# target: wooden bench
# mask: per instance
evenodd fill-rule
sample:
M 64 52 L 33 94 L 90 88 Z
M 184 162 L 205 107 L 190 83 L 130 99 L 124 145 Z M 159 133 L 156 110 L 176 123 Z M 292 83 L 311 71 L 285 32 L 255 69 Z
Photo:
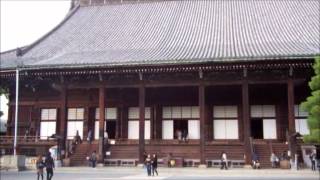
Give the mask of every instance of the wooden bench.
M 184 159 L 184 165 L 182 166 L 187 167 L 198 167 L 200 164 L 200 160 L 198 159 Z
M 104 162 L 105 166 L 136 166 L 138 160 L 136 159 L 105 159 Z
M 242 168 L 245 164 L 244 160 L 236 160 L 230 159 L 232 160 L 228 160 L 227 165 L 228 167 L 235 168 Z M 215 159 L 213 160 L 206 160 L 207 166 L 208 167 L 213 167 L 220 168 L 221 166 L 221 160 L 217 160 Z
M 120 160 L 116 159 L 105 159 L 104 161 L 104 165 L 107 166 L 119 166 L 120 162 Z
M 231 160 L 231 167 L 234 168 L 243 168 L 245 164 L 245 161 L 243 160 Z

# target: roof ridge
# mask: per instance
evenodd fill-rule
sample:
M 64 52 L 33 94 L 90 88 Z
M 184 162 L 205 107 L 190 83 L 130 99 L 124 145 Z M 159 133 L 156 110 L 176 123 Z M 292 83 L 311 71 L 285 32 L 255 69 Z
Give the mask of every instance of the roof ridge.
M 66 21 L 70 19 L 80 7 L 80 5 L 75 6 L 73 9 L 71 9 L 63 20 L 51 30 L 47 33 L 34 42 L 28 46 L 26 46 L 26 48 L 22 50 L 22 56 L 24 55 L 30 50 L 45 39 L 53 33 L 58 29 L 64 24 L 66 23 Z

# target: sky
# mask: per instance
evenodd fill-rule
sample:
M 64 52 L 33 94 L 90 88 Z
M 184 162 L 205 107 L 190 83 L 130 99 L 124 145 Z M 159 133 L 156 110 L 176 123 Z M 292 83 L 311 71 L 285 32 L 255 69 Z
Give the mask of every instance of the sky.
M 24 46 L 32 43 L 54 28 L 65 17 L 69 10 L 71 5 L 70 0 L 0 0 L 0 10 L 1 14 L 0 23 L 0 51 L 2 52 Z M 7 120 L 7 110 L 8 112 L 7 104 L 8 102 L 4 96 L 0 96 L 0 110 L 6 113 L 0 118 L 3 122 Z

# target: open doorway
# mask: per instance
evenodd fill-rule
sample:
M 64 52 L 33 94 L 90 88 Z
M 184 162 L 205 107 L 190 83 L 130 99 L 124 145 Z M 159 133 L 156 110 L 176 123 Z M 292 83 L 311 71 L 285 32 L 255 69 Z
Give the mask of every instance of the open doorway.
M 179 139 L 179 135 L 180 137 L 181 140 L 184 133 L 188 134 L 188 120 L 182 120 L 178 119 L 180 120 L 174 120 L 174 139 Z
M 116 133 L 116 121 L 107 121 L 106 124 L 106 131 L 108 134 L 108 138 L 111 139 L 115 139 Z
M 263 119 L 261 118 L 252 118 L 251 121 L 251 134 L 252 138 L 257 139 L 263 139 Z

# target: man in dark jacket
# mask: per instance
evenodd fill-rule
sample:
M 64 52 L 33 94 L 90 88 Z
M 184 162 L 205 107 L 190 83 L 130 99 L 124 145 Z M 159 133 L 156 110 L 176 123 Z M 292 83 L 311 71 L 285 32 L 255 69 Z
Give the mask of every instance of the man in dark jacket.
M 51 158 L 51 154 L 49 151 L 45 159 L 45 163 L 47 175 L 47 180 L 51 180 L 53 176 L 54 161 L 52 157 Z

